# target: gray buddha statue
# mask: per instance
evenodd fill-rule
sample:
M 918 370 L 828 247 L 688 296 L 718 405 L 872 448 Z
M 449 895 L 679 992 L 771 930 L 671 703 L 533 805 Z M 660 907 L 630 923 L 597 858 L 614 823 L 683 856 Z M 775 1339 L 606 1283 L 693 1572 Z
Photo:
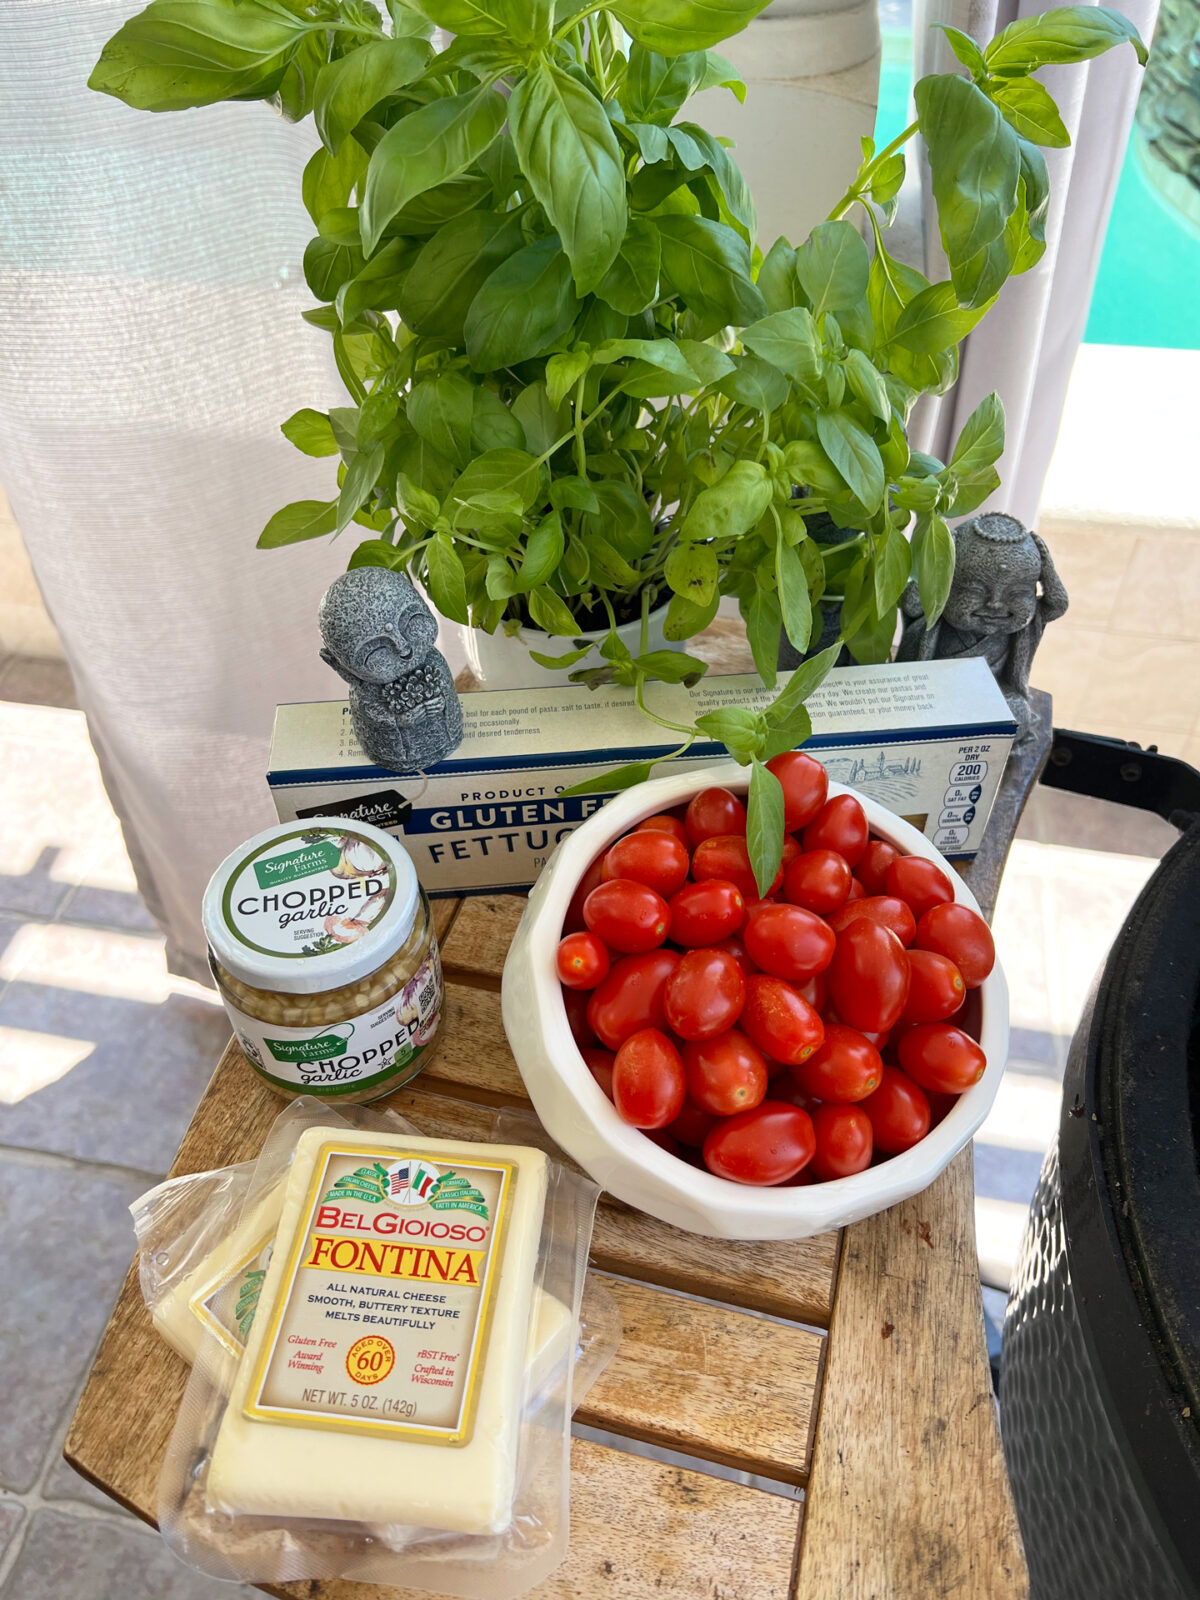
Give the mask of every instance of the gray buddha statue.
M 329 586 L 320 603 L 321 656 L 349 685 L 349 702 L 355 731 L 364 750 L 374 764 L 396 772 L 421 772 L 449 755 L 462 740 L 462 712 L 448 664 L 435 647 L 437 620 L 406 575 L 383 567 L 365 566 L 346 571 Z
M 1047 623 L 1066 613 L 1069 599 L 1043 540 L 1011 516 L 987 512 L 962 523 L 953 530 L 957 561 L 950 593 L 941 616 L 930 628 L 925 621 L 915 583 L 910 585 L 902 602 L 905 620 L 897 660 L 953 659 L 980 655 L 988 662 L 1018 724 L 1018 742 L 1027 736 L 1037 719 L 1030 700 L 1030 674 L 1033 658 Z

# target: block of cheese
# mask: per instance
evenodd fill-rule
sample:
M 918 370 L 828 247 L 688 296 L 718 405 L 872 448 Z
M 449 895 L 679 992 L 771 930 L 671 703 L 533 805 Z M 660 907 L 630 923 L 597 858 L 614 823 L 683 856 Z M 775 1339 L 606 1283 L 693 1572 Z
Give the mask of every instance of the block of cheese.
M 210 1508 L 232 1514 L 409 1524 L 471 1534 L 499 1533 L 511 1522 L 522 1393 L 549 1162 L 538 1149 L 312 1128 L 300 1136 L 286 1185 L 275 1246 L 245 1350 L 213 1448 L 205 1490 Z

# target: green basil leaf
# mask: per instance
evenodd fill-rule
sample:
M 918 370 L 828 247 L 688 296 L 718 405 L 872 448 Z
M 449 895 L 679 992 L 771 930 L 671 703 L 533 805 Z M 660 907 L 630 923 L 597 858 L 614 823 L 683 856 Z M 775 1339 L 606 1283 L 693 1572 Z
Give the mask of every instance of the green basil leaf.
M 461 345 L 466 316 L 474 298 L 492 272 L 520 248 L 523 241 L 518 219 L 490 212 L 472 211 L 445 224 L 421 249 L 399 293 L 399 309 L 404 320 L 415 332 Z
M 491 273 L 474 298 L 465 321 L 465 343 L 472 367 L 479 372 L 492 371 L 536 356 L 562 336 L 578 315 L 579 302 L 574 290 L 570 264 L 555 235 L 534 242 L 515 253 Z
M 523 430 L 525 446 L 537 457 L 549 452 L 568 430 L 569 420 L 564 408 L 553 406 L 547 392 L 546 384 L 540 380 L 524 388 L 512 403 L 511 412 Z
M 522 593 L 546 583 L 557 570 L 564 554 L 565 544 L 559 512 L 555 510 L 548 514 L 533 532 L 528 536 L 515 587 Z
M 1042 83 L 1033 78 L 998 79 L 989 84 L 986 91 L 991 99 L 1000 109 L 1005 119 L 1017 134 L 1040 146 L 1058 148 L 1070 146 L 1071 140 L 1052 96 Z
M 685 51 L 707 49 L 741 31 L 764 7 L 768 0 L 620 0 L 609 8 L 633 39 L 665 56 L 673 56 Z
M 333 301 L 339 289 L 359 274 L 364 265 L 363 251 L 355 246 L 337 243 L 318 237 L 309 242 L 303 257 L 303 269 L 306 282 L 316 298 L 323 301 Z
M 378 443 L 369 450 L 358 452 L 348 466 L 339 499 L 335 529 L 336 534 L 343 531 L 374 489 L 383 466 L 385 452 L 382 444 Z
M 884 422 L 890 423 L 892 415 L 891 406 L 882 376 L 867 356 L 857 349 L 850 349 L 846 356 L 845 372 L 852 391 L 874 416 Z
M 819 441 L 831 461 L 868 513 L 873 513 L 882 503 L 886 486 L 884 470 L 878 446 L 862 426 L 844 411 L 822 411 L 817 413 L 816 424 Z
M 657 759 L 631 763 L 594 776 L 563 790 L 562 794 L 568 796 L 602 793 L 618 792 L 648 780 L 656 763 Z M 545 665 L 546 659 L 540 658 Z
M 262 549 L 275 548 L 332 533 L 337 519 L 338 501 L 324 502 L 307 500 L 293 503 L 283 508 L 272 516 L 257 541 L 257 547 Z
M 1027 215 L 1027 226 L 1032 239 L 1045 244 L 1045 221 L 1049 206 L 1050 191 L 1047 165 L 1044 157 L 1036 145 L 1023 138 L 1019 140 L 1021 179 Z
M 576 476 L 569 476 L 562 478 L 555 478 L 550 484 L 550 497 L 552 505 L 559 510 L 570 508 L 594 513 L 600 511 L 600 502 L 593 485 L 583 478 Z
M 432 22 L 456 35 L 472 38 L 514 38 L 525 45 L 548 41 L 553 15 L 552 0 L 416 0 L 418 7 Z
M 846 637 L 845 645 L 856 662 L 863 665 L 881 664 L 889 660 L 895 632 L 896 610 L 892 605 L 883 617 L 869 619 L 863 627 Z
M 825 679 L 841 652 L 842 644 L 839 640 L 821 652 L 805 660 L 791 673 L 783 690 L 763 714 L 769 728 L 778 728 L 788 724 Z
M 281 425 L 281 432 L 298 449 L 308 456 L 320 457 L 338 454 L 338 445 L 328 416 L 311 408 L 303 408 L 295 413 Z
M 510 492 L 516 495 L 520 506 L 527 511 L 542 495 L 544 470 L 529 453 L 521 449 L 503 448 L 486 452 L 474 458 L 456 480 L 447 504 L 474 500 L 483 495 L 500 492 Z
M 918 518 L 913 537 L 913 549 L 916 563 L 919 594 L 927 626 L 932 626 L 941 615 L 953 581 L 956 551 L 953 537 L 943 517 L 935 512 Z
M 997 35 L 985 49 L 984 56 L 988 71 L 1002 75 L 1023 74 L 1052 63 L 1074 63 L 1097 56 L 1127 41 L 1133 45 L 1139 62 L 1144 66 L 1149 55 L 1135 27 L 1119 12 L 1099 6 L 1070 6 L 1050 10 L 1038 16 L 1020 18 Z
M 720 593 L 715 591 L 707 606 L 696 606 L 680 595 L 673 595 L 669 603 L 663 629 L 665 638 L 670 641 L 679 642 L 693 637 L 704 630 L 713 621 L 720 603 Z
M 531 617 L 538 628 L 552 635 L 569 636 L 579 633 L 578 625 L 563 599 L 552 589 L 544 585 L 530 591 L 527 601 Z
M 747 606 L 742 608 L 747 628 L 747 634 L 756 668 L 766 687 L 774 687 L 777 675 L 777 664 L 782 620 L 778 597 L 773 589 L 757 586 Z
M 874 579 L 876 609 L 881 619 L 896 606 L 909 581 L 913 563 L 912 550 L 903 532 L 896 528 L 890 528 L 875 544 Z
M 687 541 L 733 538 L 746 533 L 755 526 L 766 510 L 772 495 L 771 479 L 765 468 L 757 462 L 739 460 L 734 463 L 718 483 L 698 492 L 680 526 L 680 537 Z
M 770 363 L 752 355 L 736 355 L 730 358 L 734 364 L 732 370 L 715 383 L 718 393 L 763 413 L 776 411 L 787 402 L 789 391 L 788 380 Z
M 488 597 L 493 600 L 508 600 L 517 590 L 516 576 L 507 558 L 499 553 L 488 557 L 487 562 L 485 587 Z
M 707 130 L 694 123 L 686 122 L 669 131 L 677 137 L 687 136 L 697 148 L 703 162 L 711 172 L 730 220 L 747 241 L 752 244 L 757 228 L 757 214 L 752 194 L 744 176 L 728 148 Z
M 681 543 L 672 550 L 665 562 L 664 575 L 672 591 L 698 608 L 706 608 L 716 591 L 719 578 L 719 566 L 715 550 L 709 544 Z
M 844 483 L 826 453 L 815 440 L 792 440 L 784 448 L 784 460 L 786 469 L 794 483 L 814 490 L 822 497 L 840 496 L 844 491 Z
M 167 111 L 206 105 L 229 99 L 267 98 L 280 84 L 289 61 L 312 27 L 306 18 L 289 13 L 284 7 L 256 0 L 153 0 L 143 11 L 128 20 L 105 45 L 88 81 L 90 88 L 114 96 L 136 110 Z
M 799 748 L 812 734 L 811 718 L 805 707 L 800 704 L 788 717 L 769 727 L 760 755 L 763 762 L 768 762 L 778 755 Z M 841 651 L 840 641 L 837 648 Z
M 480 171 L 461 173 L 418 194 L 401 208 L 385 227 L 384 232 L 392 236 L 411 237 L 432 236 L 447 223 L 488 203 L 492 197 L 492 187 L 489 179 Z M 354 136 L 357 141 L 365 125 L 361 125 Z M 479 165 L 487 159 L 485 151 Z
M 341 285 L 335 297 L 335 306 L 344 325 L 352 324 L 365 310 L 390 310 L 396 308 L 403 283 L 412 264 L 413 248 L 406 240 L 390 240 L 370 259 L 356 276 Z
M 821 342 L 812 314 L 802 306 L 771 314 L 742 330 L 741 339 L 743 344 L 761 358 L 805 384 L 815 383 L 822 372 Z
M 763 296 L 768 312 L 773 314 L 797 306 L 800 296 L 799 285 L 795 270 L 796 252 L 784 237 L 780 237 L 774 243 L 764 258 L 757 276 L 757 284 Z
M 728 707 L 698 716 L 695 725 L 698 731 L 725 745 L 732 756 L 744 764 L 760 753 L 763 739 L 759 716 L 743 708 Z
M 703 677 L 708 669 L 708 663 L 682 651 L 656 650 L 634 657 L 634 665 L 652 679 L 670 683 L 681 682 L 689 686 L 693 685 Z
M 341 146 L 337 155 L 333 156 L 323 147 L 317 150 L 306 165 L 302 179 L 302 198 L 312 220 L 319 227 L 322 217 L 330 211 L 346 206 L 353 190 L 367 170 L 368 154 L 356 140 L 348 139 Z
M 513 410 L 509 408 L 493 390 L 482 386 L 473 386 L 473 407 L 471 421 L 470 441 L 472 450 L 481 453 L 509 447 L 523 450 L 527 443 L 522 425 Z
M 286 121 L 299 123 L 313 108 L 316 84 L 320 72 L 328 62 L 329 39 L 311 31 L 304 37 L 299 46 L 292 54 L 274 95 L 270 99 L 270 103 L 279 110 Z
M 977 295 L 966 294 L 962 267 L 1000 237 L 1016 204 L 1021 165 L 1017 136 L 993 103 L 974 82 L 952 75 L 935 75 L 921 79 L 913 90 L 919 124 L 926 141 L 941 238 L 950 264 L 952 280 L 964 303 L 973 307 L 996 291 L 976 283 Z
M 447 99 L 439 99 L 412 112 L 389 129 L 370 156 L 360 218 L 364 245 L 372 251 L 384 229 L 411 200 L 463 171 L 480 157 L 500 131 L 507 113 L 508 102 L 492 88 L 481 88 Z
M 397 547 L 382 539 L 363 540 L 355 549 L 348 563 L 348 570 L 366 566 L 384 567 L 393 570 L 403 570 L 406 563 L 405 558 Z
M 661 338 L 653 340 L 635 339 L 613 339 L 604 341 L 594 351 L 592 359 L 596 365 L 606 365 L 625 358 L 640 361 L 682 380 L 685 386 L 695 386 L 700 382 L 674 339 Z
M 1005 415 L 1002 402 L 996 393 L 992 393 L 983 400 L 967 420 L 960 433 L 949 465 L 961 478 L 992 466 L 1003 452 L 1005 441 Z
M 778 778 L 756 758 L 752 763 L 747 820 L 747 846 L 751 864 L 760 895 L 767 895 L 780 869 L 785 831 L 785 806 L 782 786 Z
M 714 323 L 713 329 L 730 324 L 742 326 L 760 319 L 766 312 L 765 302 L 750 275 L 750 252 L 745 242 L 732 228 L 699 216 L 669 215 L 656 218 L 661 240 L 663 276 L 673 292 L 682 296 L 689 306 Z
M 877 172 L 873 175 L 869 191 L 872 200 L 884 209 L 885 221 L 890 224 L 895 214 L 896 207 L 895 203 L 906 174 L 906 161 L 903 152 L 898 152 L 881 164 Z
M 572 267 L 577 294 L 583 295 L 597 287 L 615 261 L 627 224 L 626 187 L 623 163 L 613 128 L 598 98 L 556 64 L 540 58 L 526 74 L 508 101 L 509 126 L 521 165 L 536 196 L 557 231 Z
M 407 399 L 407 416 L 415 431 L 441 455 L 461 466 L 465 466 L 472 455 L 472 426 L 475 397 L 475 387 L 458 373 L 447 373 L 435 379 L 424 381 L 414 386 Z
M 981 319 L 989 307 L 968 308 L 960 307 L 953 282 L 946 281 L 928 286 L 907 303 L 896 319 L 890 341 L 917 354 L 933 354 L 958 343 Z
M 968 68 L 973 78 L 981 81 L 987 74 L 987 67 L 983 52 L 975 40 L 960 30 L 944 23 L 934 23 L 944 34 L 958 60 Z
M 826 311 L 852 307 L 866 295 L 870 265 L 870 259 L 866 245 L 854 225 L 843 220 L 819 223 L 796 253 L 796 271 L 799 282 L 811 304 L 813 317 L 818 318 Z
M 900 313 L 908 303 L 929 286 L 929 280 L 917 270 L 891 257 L 884 248 L 878 247 L 871 264 L 867 295 L 868 305 L 877 335 L 877 343 L 881 346 L 890 342 Z
M 735 363 L 731 357 L 708 343 L 681 337 L 674 342 L 701 386 L 707 386 L 718 382 L 722 378 L 736 370 Z
M 431 46 L 423 40 L 403 37 L 370 42 L 323 66 L 317 77 L 314 92 L 314 116 L 322 142 L 335 155 L 344 140 L 373 107 L 421 74 L 432 56 Z
M 812 627 L 812 612 L 805 570 L 797 551 L 781 539 L 776 543 L 775 560 L 775 572 L 783 626 L 789 640 L 796 650 L 802 654 L 808 649 Z
M 573 392 L 579 381 L 589 370 L 593 358 L 591 352 L 584 347 L 551 356 L 546 363 L 546 389 L 551 403 L 557 407 Z
M 651 306 L 657 296 L 661 261 L 661 243 L 655 223 L 647 218 L 635 217 L 630 220 L 616 257 L 594 291 L 600 299 L 619 312 L 633 317 Z
M 530 658 L 538 664 L 550 669 L 563 668 L 574 665 L 591 653 L 593 646 L 589 643 L 580 648 L 566 652 L 556 657 L 532 650 L 529 651 Z
M 462 561 L 450 536 L 439 532 L 430 540 L 425 552 L 428 591 L 438 611 L 449 620 L 469 625 L 469 616 L 466 589 L 466 578 Z

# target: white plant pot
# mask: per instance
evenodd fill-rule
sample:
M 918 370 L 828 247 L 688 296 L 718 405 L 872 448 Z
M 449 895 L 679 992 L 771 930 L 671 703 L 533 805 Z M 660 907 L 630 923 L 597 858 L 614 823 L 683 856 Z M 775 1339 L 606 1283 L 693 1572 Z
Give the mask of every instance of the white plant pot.
M 584 1063 L 569 1029 L 554 962 L 568 903 L 585 870 L 599 853 L 643 818 L 674 807 L 711 784 L 745 792 L 746 769 L 727 763 L 646 782 L 616 796 L 558 845 L 532 892 L 505 964 L 501 987 L 504 1027 L 527 1090 L 548 1133 L 597 1182 L 621 1200 L 679 1228 L 716 1238 L 794 1240 L 848 1225 L 922 1191 L 940 1174 L 983 1122 L 996 1095 L 1008 1050 L 1008 991 L 1000 966 L 968 998 L 961 1025 L 979 1039 L 987 1060 L 983 1078 L 959 1098 L 947 1117 L 912 1149 L 853 1176 L 806 1186 L 762 1189 L 733 1183 L 683 1162 L 622 1121 Z M 831 781 L 829 795 L 853 793 L 863 807 L 872 831 L 906 854 L 923 856 L 941 866 L 954 886 L 957 901 L 978 912 L 977 902 L 954 870 L 922 834 L 870 798 Z
M 550 656 L 559 656 L 572 649 L 578 639 L 598 646 L 607 636 L 607 629 L 581 633 L 571 637 L 551 636 L 535 629 L 524 629 L 513 635 L 505 634 L 502 623 L 492 635 L 477 629 L 463 629 L 463 644 L 467 663 L 482 690 L 507 690 L 555 686 L 566 683 L 568 671 L 603 664 L 598 651 L 567 668 L 547 669 L 532 660 L 529 654 L 531 649 Z M 650 612 L 647 650 L 684 649 L 684 644 L 666 641 L 663 631 L 667 608 L 665 604 Z M 641 617 L 617 628 L 618 637 L 634 655 L 640 654 Z

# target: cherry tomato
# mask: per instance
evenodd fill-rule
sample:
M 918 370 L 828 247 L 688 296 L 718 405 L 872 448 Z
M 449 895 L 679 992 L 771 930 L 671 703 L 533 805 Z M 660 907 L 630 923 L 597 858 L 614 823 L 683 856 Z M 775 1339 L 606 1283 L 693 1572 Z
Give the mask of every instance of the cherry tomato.
M 819 1100 L 834 1103 L 850 1103 L 860 1101 L 877 1089 L 881 1081 L 883 1064 L 878 1050 L 862 1033 L 843 1024 L 825 1023 L 825 1039 L 817 1052 L 792 1069 L 793 1076 L 800 1087 Z
M 875 1149 L 887 1155 L 897 1155 L 919 1142 L 930 1129 L 930 1107 L 923 1090 L 901 1070 L 885 1064 L 880 1087 L 860 1105 L 871 1121 Z
M 758 975 L 747 979 L 747 997 L 740 1021 L 742 1030 L 765 1055 L 790 1065 L 799 1064 L 819 1048 L 824 1036 L 824 1028 L 817 1011 L 791 986 L 777 977 Z
M 687 947 L 711 945 L 737 932 L 743 922 L 745 903 L 742 894 L 734 884 L 725 880 L 711 879 L 701 883 L 687 884 L 672 897 L 669 903 L 671 937 L 674 942 Z
M 642 1130 L 646 1138 L 670 1155 L 681 1158 L 682 1152 L 679 1142 L 671 1134 L 668 1127 L 661 1129 L 646 1129 Z
M 986 1066 L 986 1056 L 978 1043 L 961 1030 L 945 1022 L 922 1023 L 907 1030 L 899 1042 L 898 1052 L 901 1066 L 913 1080 L 924 1088 L 943 1093 L 960 1094 L 983 1078 Z
M 558 975 L 562 983 L 569 988 L 583 990 L 595 989 L 608 974 L 611 964 L 609 952 L 602 940 L 590 932 L 575 932 L 566 936 L 559 945 L 556 958 Z
M 815 1109 L 822 1103 L 815 1097 L 802 1090 L 789 1073 L 777 1082 L 772 1082 L 770 1092 L 772 1100 L 780 1100 L 798 1106 L 812 1114 Z
M 766 903 L 756 909 L 748 919 L 742 936 L 752 960 L 764 971 L 780 978 L 801 980 L 826 969 L 833 958 L 837 940 L 832 930 L 820 917 L 797 906 Z
M 851 881 L 851 886 L 848 898 L 848 902 L 853 902 L 866 897 L 866 891 L 863 885 L 857 877 L 853 877 Z
M 646 885 L 622 878 L 602 883 L 590 893 L 584 904 L 584 916 L 589 929 L 600 937 L 610 949 L 630 954 L 644 953 L 660 946 L 666 939 L 670 925 L 670 915 L 666 900 Z
M 784 837 L 781 856 L 781 864 L 784 869 L 797 857 L 802 853 L 802 847 L 795 837 L 788 832 Z
M 729 953 L 712 948 L 700 948 L 686 952 L 666 985 L 664 999 L 667 1022 L 679 1038 L 690 1041 L 711 1039 L 731 1028 L 740 1015 L 745 1001 L 745 976 L 735 958 Z
M 729 1116 L 748 1110 L 762 1102 L 767 1091 L 768 1073 L 762 1054 L 746 1036 L 736 1029 L 731 1029 L 714 1038 L 687 1043 L 682 1051 L 688 1098 L 704 1110 L 719 1116 Z
M 945 956 L 918 949 L 910 949 L 907 957 L 910 969 L 910 988 L 901 1019 L 905 1023 L 928 1023 L 941 1021 L 958 1011 L 966 998 L 966 988 L 958 968 Z
M 588 992 L 561 988 L 561 993 L 570 1029 L 576 1044 L 581 1050 L 597 1045 L 597 1038 L 589 1020 L 589 1012 L 591 996 Z
M 806 852 L 821 849 L 830 849 L 843 856 L 852 869 L 865 853 L 869 839 L 869 831 L 865 814 L 859 802 L 851 795 L 843 794 L 828 800 L 815 817 L 805 828 L 803 834 L 803 847 Z
M 995 947 L 991 932 L 984 920 L 967 906 L 955 903 L 944 903 L 932 907 L 923 914 L 918 922 L 915 942 L 919 948 L 946 956 L 958 967 L 967 988 L 977 988 L 991 972 L 995 962 Z
M 687 879 L 689 870 L 689 853 L 687 847 L 669 833 L 652 830 L 639 830 L 625 836 L 613 845 L 604 858 L 603 871 L 607 878 L 628 879 L 645 885 L 667 899 L 678 890 Z
M 885 875 L 888 867 L 900 854 L 891 844 L 879 839 L 871 839 L 857 867 L 857 875 L 867 895 L 880 896 L 886 894 Z
M 666 833 L 677 839 L 690 852 L 691 844 L 685 825 L 680 818 L 667 813 L 653 815 L 639 823 L 634 831 L 656 831 Z
M 584 1061 L 595 1080 L 609 1099 L 613 1099 L 613 1075 L 614 1057 L 613 1053 L 597 1048 L 584 1048 L 581 1052 Z
M 692 876 L 697 882 L 718 879 L 734 883 L 746 900 L 758 899 L 758 888 L 749 857 L 745 835 L 713 835 L 697 845 L 691 863 Z M 781 868 L 767 892 L 772 894 L 783 881 L 783 873 Z
M 666 1022 L 664 998 L 666 982 L 682 958 L 677 951 L 658 950 L 649 953 L 627 957 L 615 963 L 608 977 L 591 995 L 586 1011 L 587 1023 L 593 1034 L 609 1049 L 615 1051 L 633 1032 L 646 1028 L 665 1028 Z
M 812 1114 L 816 1147 L 811 1164 L 812 1175 L 819 1181 L 828 1181 L 853 1175 L 869 1166 L 873 1154 L 874 1136 L 870 1118 L 858 1105 L 819 1105 Z
M 763 1186 L 782 1183 L 796 1176 L 811 1160 L 815 1147 L 812 1119 L 803 1109 L 784 1102 L 765 1101 L 754 1108 L 722 1120 L 707 1136 L 703 1148 L 704 1164 L 717 1175 L 740 1183 Z
M 590 865 L 584 874 L 571 899 L 564 921 L 563 930 L 564 934 L 587 929 L 583 913 L 583 905 L 588 895 L 602 880 L 603 857 Z
M 717 1117 L 685 1098 L 682 1110 L 666 1130 L 683 1145 L 696 1149 L 702 1146 L 705 1138 L 716 1122 Z
M 737 962 L 743 973 L 747 977 L 756 973 L 759 969 L 751 960 L 739 935 L 732 935 L 720 941 L 712 947 L 726 952 L 732 956 Z
M 919 856 L 900 856 L 886 868 L 885 881 L 887 894 L 903 900 L 909 905 L 917 919 L 934 906 L 954 901 L 954 889 L 948 877 L 931 861 Z
M 786 901 L 825 916 L 845 904 L 852 885 L 852 870 L 844 858 L 832 850 L 813 850 L 798 855 L 784 871 L 783 894 Z
M 829 917 L 829 926 L 839 935 L 852 921 L 861 918 L 873 920 L 890 929 L 906 948 L 913 943 L 917 923 L 905 901 L 889 896 L 870 896 L 849 902 Z
M 692 844 L 695 845 L 710 837 L 739 833 L 745 836 L 747 821 L 746 809 L 741 800 L 725 788 L 711 787 L 700 791 L 688 805 L 685 820 L 686 829 Z
M 768 1079 L 772 1081 L 789 1072 L 788 1064 L 767 1056 L 763 1057 L 766 1066 Z
M 931 1127 L 936 1127 L 941 1123 L 953 1108 L 958 1099 L 957 1095 L 946 1094 L 926 1090 L 926 1096 L 930 1104 L 931 1118 Z
M 892 1030 L 878 1030 L 858 1029 L 853 1031 L 858 1032 L 881 1053 L 893 1037 L 901 1029 L 898 1023 L 896 1028 Z M 827 1005 L 822 1011 L 823 1019 L 827 1027 L 831 1024 L 845 1025 L 832 1006 Z
M 900 1018 L 907 998 L 909 983 L 908 961 L 902 944 L 889 929 L 871 919 L 857 918 L 836 937 L 836 947 L 829 969 L 830 998 L 839 1016 L 852 1027 L 872 1031 L 890 1029 Z
M 828 790 L 828 778 L 826 770 L 819 761 L 800 750 L 781 753 L 766 764 L 768 768 L 780 782 L 784 796 L 784 827 L 788 833 L 805 826 L 815 817 L 825 803 Z
M 618 1113 L 628 1124 L 645 1129 L 663 1129 L 678 1116 L 683 1105 L 685 1089 L 684 1070 L 679 1052 L 670 1039 L 658 1029 L 646 1028 L 631 1034 L 617 1050 L 613 1072 L 613 1098 Z
M 802 981 L 795 982 L 793 986 L 796 990 L 814 1009 L 823 1014 L 828 1006 L 828 979 L 825 971 L 811 975 Z

